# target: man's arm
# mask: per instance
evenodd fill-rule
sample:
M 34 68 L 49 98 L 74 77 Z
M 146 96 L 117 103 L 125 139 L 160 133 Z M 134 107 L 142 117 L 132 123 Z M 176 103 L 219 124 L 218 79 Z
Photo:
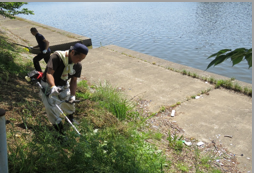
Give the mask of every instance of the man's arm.
M 55 83 L 53 75 L 55 71 L 51 68 L 48 68 L 46 74 L 47 81 L 50 86 L 50 87 L 55 86 Z
M 46 45 L 45 50 L 47 50 L 49 46 L 49 41 L 48 41 L 45 39 L 42 41 L 45 42 Z
M 77 87 L 77 77 L 72 77 L 70 83 L 70 89 L 71 95 L 75 96 L 76 89 Z

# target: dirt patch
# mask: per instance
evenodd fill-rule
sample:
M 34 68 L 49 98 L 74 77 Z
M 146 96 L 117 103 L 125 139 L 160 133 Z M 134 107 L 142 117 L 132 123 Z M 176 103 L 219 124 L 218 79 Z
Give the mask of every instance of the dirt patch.
M 0 87 L 0 96 L 1 94 L 0 101 L 0 107 L 6 111 L 5 117 L 6 121 L 6 125 L 7 137 L 13 132 L 16 137 L 20 137 L 23 134 L 29 134 L 33 132 L 33 128 L 35 128 L 29 121 L 25 121 L 26 115 L 26 110 L 30 106 L 36 106 L 36 109 L 29 109 L 29 111 L 33 110 L 32 115 L 43 114 L 45 114 L 45 111 L 42 105 L 41 106 L 41 101 L 38 94 L 39 89 L 35 86 L 32 86 L 26 82 L 18 78 L 10 78 L 12 79 L 7 82 L 3 82 Z M 12 142 L 13 141 L 8 139 L 8 143 L 11 144 Z M 31 120 L 36 118 L 35 115 L 34 117 L 31 117 L 30 116 Z M 47 121 L 44 121 L 45 124 L 47 124 Z
M 164 150 L 167 157 L 170 160 L 174 163 L 171 166 L 173 172 L 179 170 L 179 164 L 182 163 L 189 168 L 187 172 L 197 172 L 197 170 L 207 172 L 209 168 L 208 163 L 214 168 L 216 168 L 225 172 L 229 172 L 233 173 L 240 172 L 237 168 L 238 164 L 236 156 L 228 151 L 222 144 L 217 143 L 217 141 L 213 140 L 208 143 L 206 142 L 202 145 L 198 146 L 197 143 L 201 141 L 190 136 L 186 136 L 184 131 L 171 116 L 172 110 L 177 107 L 169 107 L 164 110 L 154 114 L 154 116 L 147 119 L 146 123 L 148 128 L 142 130 L 148 133 L 150 131 L 157 132 L 162 134 L 161 140 L 155 140 L 149 139 L 146 141 L 156 145 L 159 149 Z M 169 131 L 172 138 L 177 135 L 178 140 L 183 134 L 183 140 L 187 142 L 191 142 L 193 145 L 184 147 L 180 154 L 173 149 L 169 146 L 169 142 L 167 138 L 169 137 Z M 138 105 L 139 111 L 143 110 L 142 111 L 144 117 L 151 115 L 148 111 L 149 109 L 149 101 L 145 100 L 139 100 Z M 179 113 L 175 113 L 175 116 L 179 116 Z M 205 160 L 209 158 L 213 160 Z

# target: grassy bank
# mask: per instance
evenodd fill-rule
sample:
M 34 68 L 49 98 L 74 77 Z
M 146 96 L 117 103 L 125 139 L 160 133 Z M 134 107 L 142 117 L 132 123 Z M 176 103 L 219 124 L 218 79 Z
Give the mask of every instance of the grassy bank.
M 57 139 L 59 135 L 54 129 L 47 119 L 45 109 L 38 95 L 39 90 L 37 86 L 32 86 L 24 81 L 24 77 L 28 71 L 32 70 L 32 63 L 18 54 L 25 53 L 25 50 L 14 46 L 7 42 L 5 37 L 0 37 L 1 41 L 1 46 L 4 45 L 4 49 L 0 51 L 1 61 L 1 65 L 0 80 L 2 85 L 0 87 L 0 107 L 6 110 L 9 169 L 9 173 L 16 172 L 23 173 L 36 172 L 103 172 L 134 172 L 138 173 L 149 172 L 215 172 L 213 173 L 225 172 L 217 160 L 225 158 L 233 160 L 226 150 L 218 154 L 219 146 L 211 145 L 204 147 L 197 147 L 196 145 L 186 146 L 182 140 L 191 141 L 194 145 L 198 139 L 190 139 L 180 135 L 175 131 L 173 127 L 168 129 L 167 135 L 163 134 L 158 130 L 154 130 L 147 121 L 160 114 L 146 113 L 141 109 L 137 109 L 138 102 L 125 99 L 124 93 L 106 83 L 98 86 L 91 84 L 84 80 L 78 84 L 77 97 L 81 102 L 76 105 L 76 114 L 73 116 L 81 123 L 77 127 L 81 134 L 79 137 L 70 125 L 64 121 L 64 127 L 67 139 L 64 143 L 60 143 Z M 235 165 L 228 165 L 227 170 L 231 171 L 235 169 Z
M 0 48 L 1 46 L 0 53 L 0 72 L 1 70 L 0 76 L 0 80 L 7 82 L 9 81 L 9 77 L 10 78 L 21 76 L 24 76 L 29 68 L 31 69 L 32 65 L 32 62 L 27 59 L 22 58 L 17 52 L 19 53 L 23 53 L 28 52 L 23 48 L 21 48 L 13 44 L 10 44 L 3 35 L 0 35 Z

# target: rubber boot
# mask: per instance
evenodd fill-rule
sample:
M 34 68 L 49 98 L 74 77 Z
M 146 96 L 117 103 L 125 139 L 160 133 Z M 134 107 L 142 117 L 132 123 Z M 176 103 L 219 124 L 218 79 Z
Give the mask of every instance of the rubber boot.
M 64 136 L 66 135 L 63 133 L 63 125 L 61 121 L 59 124 L 53 124 L 53 125 L 57 132 L 58 131 L 61 135 L 56 137 L 57 140 L 60 141 L 60 144 L 63 144 L 67 142 L 68 138 Z
M 68 119 L 73 123 L 73 118 L 74 120 L 73 115 L 74 114 L 69 114 L 71 115 L 67 115 Z
M 71 115 L 67 115 L 68 119 L 74 124 L 79 125 L 79 123 L 74 119 L 73 114 L 69 114 Z
M 62 135 L 64 135 L 63 130 L 63 125 L 61 121 L 59 124 L 53 124 L 54 128 Z

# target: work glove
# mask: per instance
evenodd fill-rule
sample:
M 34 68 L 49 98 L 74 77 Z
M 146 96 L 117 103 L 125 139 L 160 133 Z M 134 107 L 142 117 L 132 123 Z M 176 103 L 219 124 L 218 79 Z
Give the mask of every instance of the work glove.
M 47 52 L 46 48 L 45 50 L 42 51 L 44 55 L 45 54 L 47 53 Z
M 58 87 L 54 86 L 52 86 L 50 92 L 51 93 L 47 96 L 51 99 L 48 100 L 48 103 L 52 106 L 56 104 L 57 103 L 55 99 L 52 97 L 57 97 L 59 95 L 59 91 L 60 89 Z
M 68 101 L 68 102 L 72 104 L 75 100 L 75 95 L 71 95 Z
M 57 94 L 55 95 L 59 94 L 59 88 L 55 86 L 52 86 L 50 91 L 50 95 L 54 95 Z

